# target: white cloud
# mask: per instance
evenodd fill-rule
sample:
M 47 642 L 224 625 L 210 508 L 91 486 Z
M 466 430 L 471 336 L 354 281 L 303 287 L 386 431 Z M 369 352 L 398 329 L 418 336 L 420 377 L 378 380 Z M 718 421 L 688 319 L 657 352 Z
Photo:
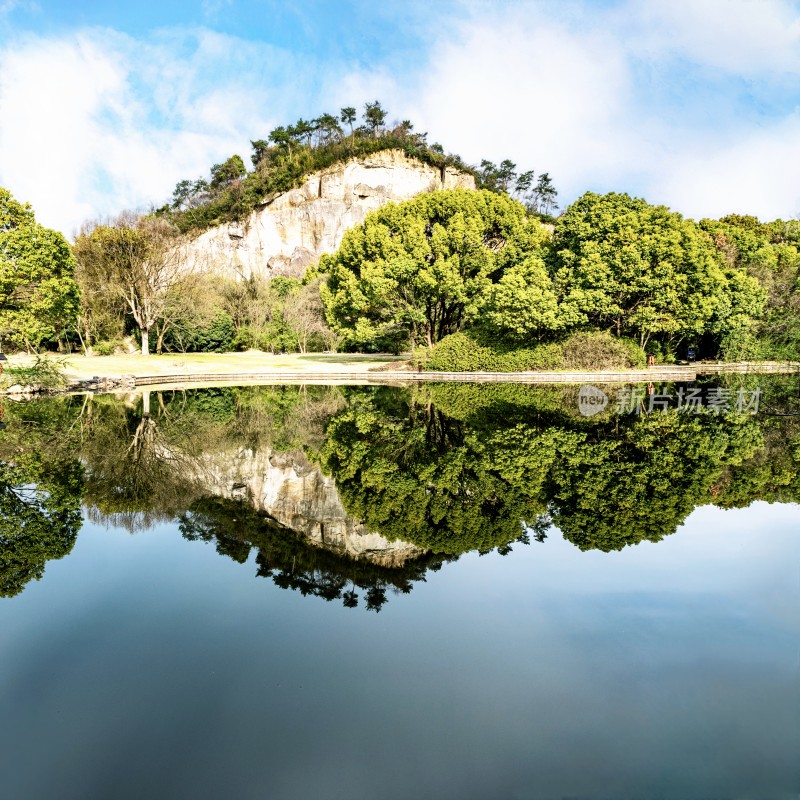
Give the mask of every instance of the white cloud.
M 671 205 L 696 218 L 705 217 L 717 218 L 728 213 L 754 213 L 763 219 L 788 218 L 800 215 L 800 161 L 797 144 L 800 139 L 800 116 L 794 115 L 777 124 L 742 135 L 739 140 L 725 147 L 716 147 L 712 140 L 696 151 L 676 153 L 651 180 L 653 189 L 651 199 Z
M 796 4 L 777 0 L 630 1 L 603 9 L 587 4 L 508 3 L 466 4 L 462 17 L 436 21 L 437 38 L 410 64 L 349 70 L 207 30 L 162 30 L 139 41 L 112 31 L 95 29 L 60 38 L 26 37 L 0 48 L 0 183 L 33 204 L 41 220 L 70 234 L 83 219 L 165 200 L 177 180 L 206 173 L 210 165 L 237 151 L 247 160 L 250 141 L 290 118 L 380 98 L 395 119 L 408 118 L 467 160 L 512 158 L 520 168 L 551 172 L 565 204 L 587 189 L 628 191 L 699 217 L 745 210 L 768 219 L 800 212 L 800 160 L 795 156 L 800 124 L 795 107 L 800 104 L 800 14 Z M 758 100 L 759 85 L 772 93 L 763 108 Z M 705 97 L 715 103 L 705 112 Z
M 795 4 L 779 0 L 671 0 L 642 0 L 625 6 L 627 23 L 635 33 L 630 42 L 631 48 L 657 55 L 676 55 L 693 61 L 741 75 L 751 76 L 763 72 L 797 72 L 800 68 L 800 15 Z
M 619 123 L 630 102 L 630 79 L 622 55 L 612 40 L 597 34 L 576 35 L 560 24 L 528 14 L 497 22 L 481 19 L 465 24 L 458 39 L 437 47 L 421 89 L 420 114 L 443 142 L 462 150 L 464 155 L 473 160 L 486 156 L 497 159 L 509 155 L 523 166 L 558 174 L 563 180 L 574 171 L 575 155 L 579 154 L 582 170 L 575 178 L 584 185 L 595 176 L 613 177 L 626 168 L 631 152 L 639 149 L 635 137 Z
M 783 118 L 760 115 L 758 103 L 729 96 L 716 98 L 725 119 L 710 113 L 693 118 L 688 109 L 698 105 L 698 93 L 732 92 L 741 75 L 754 80 L 777 73 L 795 87 L 800 77 L 800 13 L 792 4 L 777 2 L 662 2 L 654 0 L 643 5 L 634 0 L 605 12 L 591 11 L 591 26 L 583 19 L 556 20 L 547 5 L 490 6 L 443 33 L 416 85 L 398 82 L 382 94 L 468 160 L 512 158 L 520 167 L 550 172 L 567 203 L 584 191 L 628 191 L 700 218 L 742 210 L 767 218 L 792 216 L 800 210 L 800 160 L 796 157 L 799 124 L 789 97 Z M 354 76 L 350 84 L 360 87 L 386 87 L 385 73 Z M 643 77 L 665 91 L 653 99 L 638 84 Z M 641 69 L 653 70 L 653 75 L 642 76 Z
M 0 182 L 21 199 L 31 202 L 41 222 L 71 234 L 84 219 L 165 200 L 179 179 L 207 173 L 210 164 L 238 151 L 246 160 L 250 152 L 249 139 L 262 135 L 284 116 L 289 88 L 271 90 L 262 76 L 273 68 L 281 79 L 292 69 L 289 58 L 280 52 L 205 31 L 166 32 L 146 43 L 111 32 L 92 30 L 64 39 L 25 38 L 0 51 Z

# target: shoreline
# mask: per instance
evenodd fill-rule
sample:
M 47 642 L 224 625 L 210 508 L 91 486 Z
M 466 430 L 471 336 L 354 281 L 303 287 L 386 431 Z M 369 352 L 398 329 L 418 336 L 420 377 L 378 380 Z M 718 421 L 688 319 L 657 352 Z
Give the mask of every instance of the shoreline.
M 12 384 L 0 389 L 0 396 L 26 396 L 39 393 L 57 394 L 89 392 L 103 393 L 146 389 L 150 391 L 221 386 L 287 384 L 337 384 L 368 385 L 440 382 L 546 384 L 690 382 L 703 375 L 734 374 L 800 374 L 800 362 L 697 363 L 688 365 L 660 365 L 640 369 L 504 372 L 421 372 L 403 368 L 408 359 L 408 355 L 394 356 L 383 354 L 302 354 L 278 355 L 249 351 L 245 353 L 219 354 L 151 355 L 68 357 L 64 364 L 65 387 L 40 393 L 35 387 Z M 8 366 L 26 366 L 34 360 L 29 356 L 10 356 Z

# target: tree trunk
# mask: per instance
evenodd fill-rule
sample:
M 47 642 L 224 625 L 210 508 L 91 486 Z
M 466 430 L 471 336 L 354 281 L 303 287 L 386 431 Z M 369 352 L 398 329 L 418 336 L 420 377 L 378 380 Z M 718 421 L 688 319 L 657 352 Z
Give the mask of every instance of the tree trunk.
M 149 356 L 149 327 L 141 327 L 141 352 L 143 356 Z

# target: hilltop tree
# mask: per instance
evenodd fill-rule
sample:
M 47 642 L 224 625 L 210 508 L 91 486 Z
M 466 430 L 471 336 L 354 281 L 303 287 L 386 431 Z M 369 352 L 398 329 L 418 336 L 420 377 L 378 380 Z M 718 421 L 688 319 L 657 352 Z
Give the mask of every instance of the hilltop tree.
M 76 264 L 64 236 L 37 223 L 30 205 L 18 203 L 7 190 L 0 187 L 0 335 L 17 347 L 36 349 L 46 340 L 60 339 L 75 324 L 79 307 L 79 290 L 75 280 Z
M 270 146 L 269 141 L 261 139 L 256 140 L 251 140 L 252 154 L 251 159 L 254 169 L 257 168 L 266 155 Z
M 537 212 L 545 215 L 549 215 L 558 208 L 555 202 L 558 193 L 555 188 L 549 175 L 546 171 L 540 175 L 533 192 L 533 207 Z
M 340 112 L 340 119 L 342 123 L 349 126 L 350 130 L 351 143 L 354 137 L 354 128 L 357 117 L 357 112 L 355 107 L 343 107 Z
M 322 146 L 341 140 L 343 132 L 338 120 L 335 116 L 326 113 L 322 115 L 315 120 L 318 134 L 318 144 Z
M 534 170 L 529 170 L 517 176 L 514 186 L 514 191 L 517 196 L 522 197 L 527 196 L 530 191 L 535 175 Z
M 240 155 L 233 155 L 224 162 L 212 166 L 210 186 L 213 189 L 220 189 L 231 184 L 248 173 Z
M 383 109 L 379 101 L 374 102 L 365 104 L 364 120 L 366 125 L 374 137 L 378 137 L 380 131 L 384 125 L 388 113 Z

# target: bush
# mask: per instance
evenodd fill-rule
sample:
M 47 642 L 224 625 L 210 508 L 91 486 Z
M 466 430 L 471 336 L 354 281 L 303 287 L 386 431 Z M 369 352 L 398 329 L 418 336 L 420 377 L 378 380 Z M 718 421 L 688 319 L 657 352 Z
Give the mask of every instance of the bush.
M 41 355 L 36 355 L 34 363 L 27 367 L 19 366 L 10 366 L 6 368 L 1 380 L 4 387 L 15 385 L 30 387 L 37 391 L 52 391 L 63 389 L 68 382 L 64 374 L 67 359 L 54 359 Z
M 92 351 L 99 356 L 109 356 L 115 354 L 116 352 L 124 350 L 124 342 L 121 340 L 112 340 L 108 341 L 102 341 L 98 342 L 92 346 Z
M 433 349 L 424 349 L 415 354 L 414 361 L 418 368 L 439 371 L 468 372 L 472 371 L 507 372 L 549 370 L 599 370 L 643 367 L 646 362 L 646 355 L 637 345 L 627 339 L 617 339 L 606 332 L 577 332 L 564 341 L 537 344 L 529 348 L 520 348 L 503 341 L 493 340 L 481 332 L 470 330 L 446 336 Z
M 556 369 L 560 367 L 563 354 L 559 343 L 540 344 L 532 348 L 515 348 L 503 342 L 494 341 L 473 331 L 454 333 L 445 337 L 432 349 L 423 351 L 414 359 L 421 368 L 436 371 L 479 371 L 508 372 Z
M 604 331 L 573 333 L 563 344 L 563 368 L 579 370 L 600 370 L 626 368 L 639 368 L 646 366 L 646 354 L 636 343 L 624 338 L 617 338 Z
M 176 325 L 168 331 L 164 338 L 164 345 L 170 350 L 178 350 L 182 352 L 229 352 L 233 349 L 236 336 L 236 329 L 232 318 L 227 311 L 219 311 L 216 315 L 207 325 L 185 324 Z

